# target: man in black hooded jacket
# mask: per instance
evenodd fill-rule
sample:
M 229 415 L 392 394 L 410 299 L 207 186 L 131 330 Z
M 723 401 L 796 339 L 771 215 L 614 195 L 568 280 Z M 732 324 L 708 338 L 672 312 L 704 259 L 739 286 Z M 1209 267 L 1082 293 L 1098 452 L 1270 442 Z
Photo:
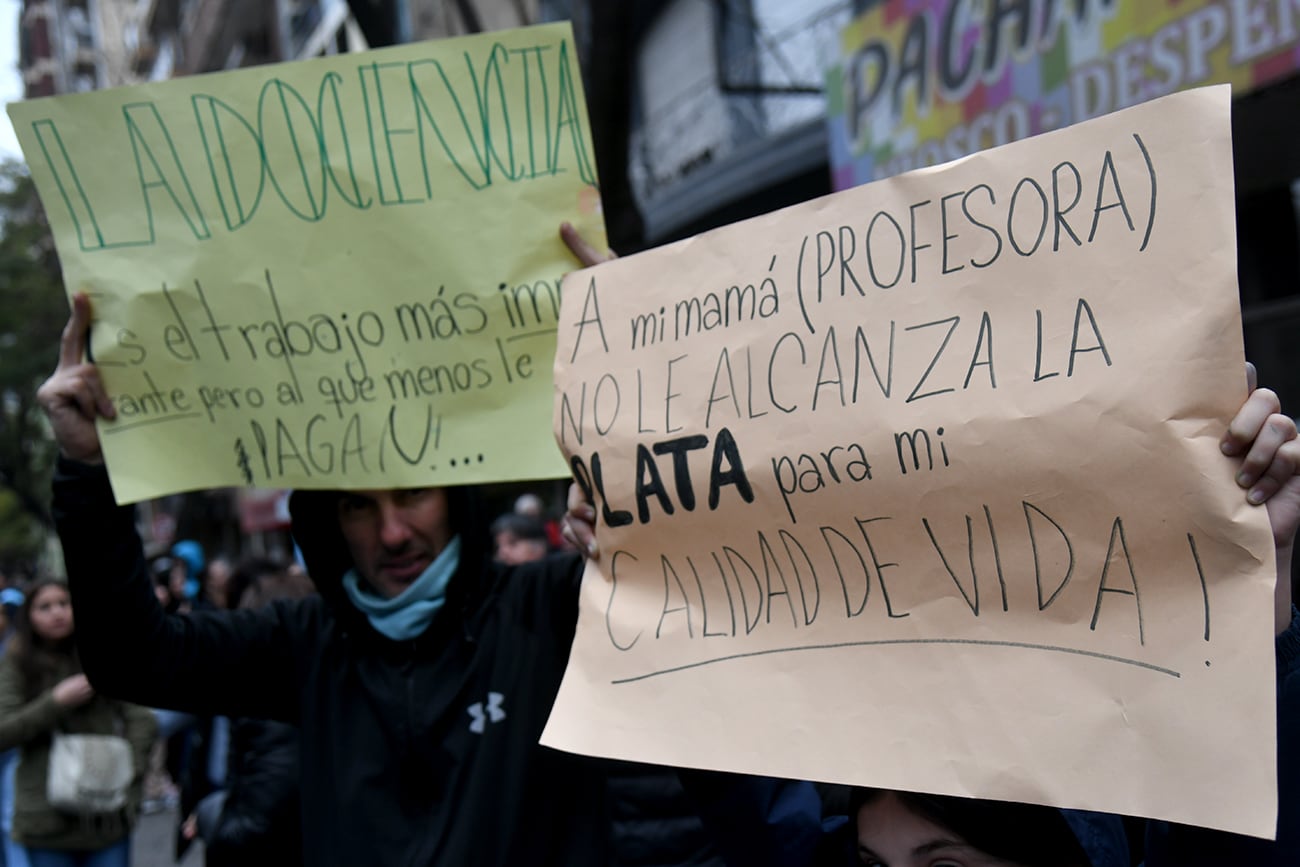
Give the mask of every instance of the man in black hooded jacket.
M 304 756 L 301 774 L 306 863 L 313 864 L 605 864 L 604 779 L 594 762 L 537 746 L 566 662 L 576 614 L 577 557 L 558 558 L 514 570 L 490 567 L 466 545 L 447 584 L 445 601 L 419 636 L 396 641 L 383 634 L 345 596 L 342 580 L 351 563 L 346 539 L 331 516 L 339 498 L 324 494 L 297 495 L 292 505 L 295 531 L 322 597 L 254 611 L 196 613 L 184 618 L 163 615 L 151 592 L 131 509 L 115 506 L 103 467 L 63 460 L 54 486 L 57 520 L 79 613 L 79 637 L 88 674 L 100 690 L 153 706 L 280 720 L 300 726 Z
M 577 555 L 560 555 L 518 567 L 492 565 L 473 488 L 299 492 L 291 500 L 293 530 L 320 598 L 278 602 L 265 609 L 169 616 L 157 605 L 131 508 L 115 505 L 93 419 L 114 414 L 93 364 L 83 361 L 91 316 L 88 298 L 78 294 L 62 341 L 59 366 L 38 394 L 62 452 L 54 484 L 54 510 L 78 617 L 78 638 L 87 673 L 100 691 L 145 705 L 288 722 L 301 728 L 304 853 L 307 864 L 602 866 L 611 860 L 603 763 L 541 747 L 537 743 L 560 683 L 576 623 L 581 561 Z M 569 229 L 565 238 L 587 263 L 596 256 Z

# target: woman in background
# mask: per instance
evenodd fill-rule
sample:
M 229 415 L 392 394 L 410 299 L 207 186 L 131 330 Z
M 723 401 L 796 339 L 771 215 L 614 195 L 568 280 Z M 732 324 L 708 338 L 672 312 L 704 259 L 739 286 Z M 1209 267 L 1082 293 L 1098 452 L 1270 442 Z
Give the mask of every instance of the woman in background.
M 26 848 L 31 867 L 129 867 L 131 830 L 140 800 L 143 773 L 155 730 L 154 717 L 146 710 L 97 695 L 81 670 L 73 639 L 74 623 L 68 591 L 62 582 L 46 578 L 35 583 L 26 597 L 14 635 L 0 664 L 0 750 L 16 747 L 20 750 L 15 779 L 13 839 Z M 135 775 L 126 807 L 112 813 L 85 815 L 62 812 L 49 804 L 46 789 L 52 736 L 56 731 L 72 734 L 118 734 L 126 738 L 132 747 Z
M 1035 805 L 959 798 L 873 789 L 854 790 L 852 813 L 857 827 L 857 862 L 868 867 L 931 867 L 937 863 L 954 867 L 1089 867 L 1093 864 L 1064 813 L 1056 809 Z

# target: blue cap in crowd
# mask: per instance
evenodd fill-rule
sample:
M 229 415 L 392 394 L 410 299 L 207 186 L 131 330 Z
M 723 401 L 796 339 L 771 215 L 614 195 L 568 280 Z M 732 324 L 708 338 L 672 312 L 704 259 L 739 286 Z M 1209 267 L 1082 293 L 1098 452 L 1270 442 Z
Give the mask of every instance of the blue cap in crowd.
M 180 540 L 173 545 L 171 551 L 172 556 L 186 564 L 187 578 L 184 588 L 184 592 L 187 598 L 196 598 L 199 591 L 198 575 L 203 571 L 206 561 L 202 547 L 198 542 L 191 540 Z
M 13 611 L 21 607 L 25 600 L 24 594 L 16 588 L 8 587 L 0 591 L 0 605 L 7 609 L 7 613 L 12 615 Z

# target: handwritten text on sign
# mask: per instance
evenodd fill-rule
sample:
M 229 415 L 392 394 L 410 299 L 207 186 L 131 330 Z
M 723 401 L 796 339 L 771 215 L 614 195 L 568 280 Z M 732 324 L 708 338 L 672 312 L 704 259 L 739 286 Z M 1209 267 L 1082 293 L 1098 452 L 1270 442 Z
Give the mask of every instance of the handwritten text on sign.
M 561 275 L 574 263 L 557 239 L 558 222 L 569 218 L 599 244 L 602 234 L 585 106 L 568 25 L 548 26 L 21 104 L 10 109 L 55 231 L 69 291 L 90 290 L 97 317 L 92 346 L 120 418 L 102 431 L 116 493 L 124 502 L 190 488 L 228 484 L 307 487 L 470 482 L 561 474 L 564 468 L 547 438 L 551 363 Z
M 672 764 L 1030 801 L 1156 816 L 1268 835 L 1274 820 L 1269 534 L 1263 512 L 1248 510 L 1216 441 L 1245 393 L 1235 283 L 1227 88 L 1185 94 L 935 169 L 839 194 L 568 277 L 557 354 L 556 436 L 597 510 L 602 556 L 584 586 L 579 638 L 545 741 L 557 747 Z M 1234 804 L 1219 796 L 1230 779 Z

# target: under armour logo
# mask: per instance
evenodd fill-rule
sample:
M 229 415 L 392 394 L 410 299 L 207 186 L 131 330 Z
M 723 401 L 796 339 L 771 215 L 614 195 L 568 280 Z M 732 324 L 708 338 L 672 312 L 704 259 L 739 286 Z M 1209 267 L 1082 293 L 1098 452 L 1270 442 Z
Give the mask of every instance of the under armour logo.
M 506 718 L 506 714 L 501 706 L 504 699 L 503 694 L 496 692 L 489 692 L 486 713 L 482 702 L 477 702 L 466 709 L 472 720 L 469 727 L 470 731 L 476 734 L 482 734 L 486 727 L 487 722 L 498 723 Z

